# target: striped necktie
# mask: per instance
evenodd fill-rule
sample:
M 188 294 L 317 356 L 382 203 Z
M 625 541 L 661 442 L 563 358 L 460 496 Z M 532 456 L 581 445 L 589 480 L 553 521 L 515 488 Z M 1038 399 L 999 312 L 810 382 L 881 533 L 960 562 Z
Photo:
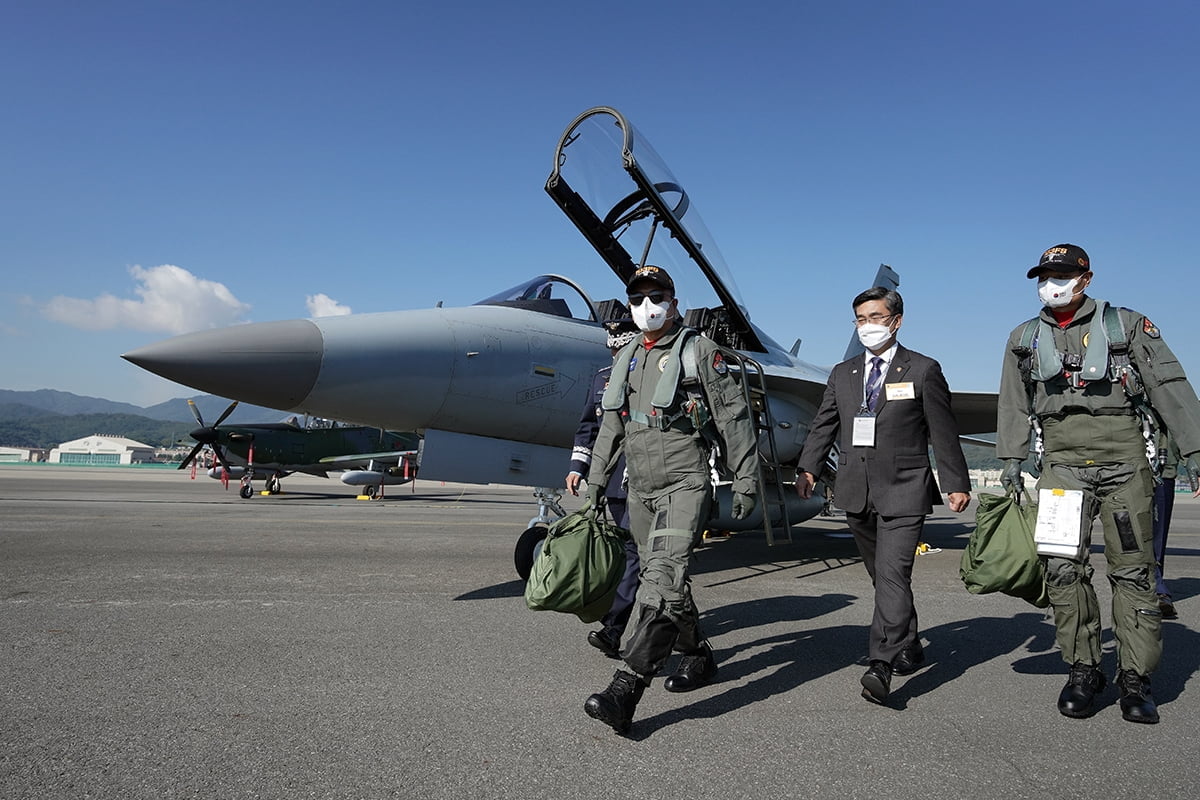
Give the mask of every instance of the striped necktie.
M 871 359 L 872 367 L 868 376 L 865 392 L 865 403 L 868 410 L 875 411 L 882 383 L 882 370 L 883 358 L 876 356 Z

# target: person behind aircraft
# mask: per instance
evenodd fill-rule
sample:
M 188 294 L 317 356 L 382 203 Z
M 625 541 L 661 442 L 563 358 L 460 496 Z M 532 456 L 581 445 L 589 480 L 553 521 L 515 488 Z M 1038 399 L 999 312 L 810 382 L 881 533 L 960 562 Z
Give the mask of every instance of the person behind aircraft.
M 700 630 L 699 616 L 690 588 L 689 561 L 709 516 L 713 490 L 710 475 L 710 438 L 719 443 L 726 467 L 733 477 L 733 516 L 744 519 L 753 509 L 758 488 L 756 430 L 741 386 L 730 373 L 723 353 L 715 344 L 682 325 L 670 275 L 660 267 L 649 265 L 637 269 L 626 287 L 632 316 L 642 334 L 617 354 L 609 387 L 603 398 L 604 413 L 588 476 L 588 496 L 598 502 L 618 448 L 623 446 L 627 462 L 630 528 L 639 548 L 641 575 L 632 623 L 621 652 L 626 668 L 617 670 L 609 686 L 585 700 L 585 712 L 623 734 L 630 729 L 635 708 L 652 678 L 660 672 L 674 649 L 683 654 L 678 669 L 663 684 L 669 692 L 687 692 L 711 682 L 718 668 L 712 648 Z
M 625 540 L 626 568 L 610 610 L 600 621 L 603 628 L 588 632 L 587 642 L 612 658 L 619 658 L 620 643 L 629 620 L 637 589 L 640 565 L 636 541 L 631 538 Z M 586 398 L 579 426 L 576 433 L 569 470 L 565 480 L 566 489 L 578 497 L 579 488 L 592 461 L 592 448 L 600 430 L 603 411 L 601 401 L 610 379 L 612 369 L 611 364 L 597 371 Z M 613 469 L 604 493 L 608 510 L 616 524 L 625 528 L 629 527 L 624 456 L 622 452 Z M 606 322 L 607 344 L 613 356 L 636 337 L 639 330 L 630 318 Z
M 1171 593 L 1165 581 L 1164 575 L 1166 544 L 1173 515 L 1175 491 L 1181 457 L 1176 444 L 1164 429 L 1159 434 L 1160 481 L 1154 490 L 1153 550 L 1155 562 L 1155 587 L 1160 611 L 1164 620 L 1173 620 L 1179 618 Z M 1195 481 L 1198 477 L 1188 475 L 1185 469 L 1184 480 Z

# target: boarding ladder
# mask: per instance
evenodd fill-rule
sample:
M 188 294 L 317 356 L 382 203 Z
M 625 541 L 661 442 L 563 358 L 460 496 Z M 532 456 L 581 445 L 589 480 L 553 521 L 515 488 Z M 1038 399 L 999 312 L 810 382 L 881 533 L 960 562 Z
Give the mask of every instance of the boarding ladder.
M 758 435 L 757 440 L 761 442 L 765 433 L 767 453 L 757 446 L 758 464 L 759 500 L 762 506 L 763 525 L 768 545 L 775 545 L 774 517 L 782 525 L 786 541 L 791 542 L 791 524 L 785 492 L 794 491 L 793 484 L 787 480 L 789 472 L 794 480 L 794 470 L 780 463 L 775 435 L 775 426 L 767 399 L 766 376 L 762 365 L 754 359 L 740 352 L 721 347 L 721 351 L 728 361 L 736 367 L 741 377 L 740 383 L 746 401 L 753 417 Z

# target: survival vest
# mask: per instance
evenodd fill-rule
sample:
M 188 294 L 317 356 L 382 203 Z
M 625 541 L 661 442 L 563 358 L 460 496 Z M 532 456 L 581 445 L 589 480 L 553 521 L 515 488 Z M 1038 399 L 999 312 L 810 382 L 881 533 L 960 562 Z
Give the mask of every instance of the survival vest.
M 1019 370 L 1028 392 L 1030 419 L 1037 435 L 1036 448 L 1040 462 L 1041 450 L 1041 428 L 1034 412 L 1035 383 L 1046 381 L 1068 372 L 1077 388 L 1096 381 L 1107 381 L 1121 386 L 1142 423 L 1144 437 L 1147 441 L 1147 456 L 1156 472 L 1159 466 L 1158 449 L 1154 443 L 1157 418 L 1148 401 L 1141 378 L 1130 356 L 1130 349 L 1119 309 L 1101 300 L 1096 300 L 1097 309 L 1093 317 L 1087 337 L 1088 343 L 1082 356 L 1058 352 L 1054 347 L 1038 347 L 1039 341 L 1044 338 L 1053 344 L 1053 327 L 1041 316 L 1029 320 L 1023 325 L 1018 342 L 1011 350 L 1018 358 Z
M 711 416 L 700 379 L 696 352 L 698 331 L 689 327 L 683 327 L 670 351 L 670 357 L 651 399 L 651 407 L 662 412 L 650 417 L 638 410 L 628 410 L 629 418 L 640 424 L 659 429 L 667 429 L 687 416 L 694 431 L 712 443 Z M 614 359 L 611 378 L 602 398 L 601 405 L 605 411 L 620 411 L 627 408 L 627 393 L 628 375 L 633 356 L 643 345 L 639 336 L 618 352 Z M 674 413 L 668 413 L 681 387 L 688 398 Z

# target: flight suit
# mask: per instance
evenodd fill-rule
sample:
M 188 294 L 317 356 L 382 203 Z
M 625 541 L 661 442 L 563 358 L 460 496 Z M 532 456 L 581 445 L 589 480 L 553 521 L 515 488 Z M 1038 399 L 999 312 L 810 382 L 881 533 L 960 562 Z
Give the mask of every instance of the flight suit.
M 625 355 L 631 354 L 625 386 L 625 404 L 618 410 L 606 410 L 593 451 L 588 484 L 601 484 L 612 456 L 623 443 L 627 469 L 630 528 L 639 549 L 641 573 L 635 609 L 621 654 L 628 667 L 647 681 L 661 670 L 673 649 L 689 655 L 700 651 L 704 641 L 690 587 L 689 560 L 709 517 L 713 496 L 709 462 L 710 447 L 687 414 L 679 413 L 689 399 L 680 379 L 667 409 L 657 409 L 651 404 L 663 374 L 683 376 L 683 369 L 668 369 L 673 347 L 684 328 L 676 321 L 674 329 L 660 338 L 647 350 L 640 335 L 617 356 L 614 363 L 621 364 Z M 733 479 L 732 491 L 757 496 L 757 434 L 741 386 L 729 373 L 724 357 L 714 342 L 693 334 L 699 382 L 722 453 L 722 460 Z
M 1158 666 L 1162 653 L 1160 612 L 1155 591 L 1152 508 L 1155 478 L 1149 465 L 1140 417 L 1122 385 L 1107 379 L 1079 381 L 1080 372 L 1061 372 L 1032 384 L 1032 399 L 1023 377 L 1018 354 L 1024 323 L 1013 331 L 1006 343 L 998 405 L 997 456 L 1002 459 L 1025 459 L 1029 454 L 1031 411 L 1042 427 L 1044 452 L 1039 489 L 1076 489 L 1084 491 L 1084 527 L 1098 515 L 1103 528 L 1109 582 L 1113 586 L 1112 614 L 1120 668 L 1146 676 Z M 1120 309 L 1131 361 L 1143 384 L 1148 402 L 1188 456 L 1200 451 L 1200 403 L 1178 361 L 1153 323 L 1135 311 Z M 1057 639 L 1065 662 L 1094 666 L 1100 663 L 1100 617 L 1088 556 L 1090 533 L 1084 530 L 1083 559 L 1046 557 L 1047 589 L 1054 611 Z M 1052 342 L 1039 340 L 1036 346 L 1078 356 L 1086 352 L 1098 305 L 1088 297 L 1065 328 L 1060 328 L 1051 311 L 1045 308 L 1039 316 L 1053 329 Z

